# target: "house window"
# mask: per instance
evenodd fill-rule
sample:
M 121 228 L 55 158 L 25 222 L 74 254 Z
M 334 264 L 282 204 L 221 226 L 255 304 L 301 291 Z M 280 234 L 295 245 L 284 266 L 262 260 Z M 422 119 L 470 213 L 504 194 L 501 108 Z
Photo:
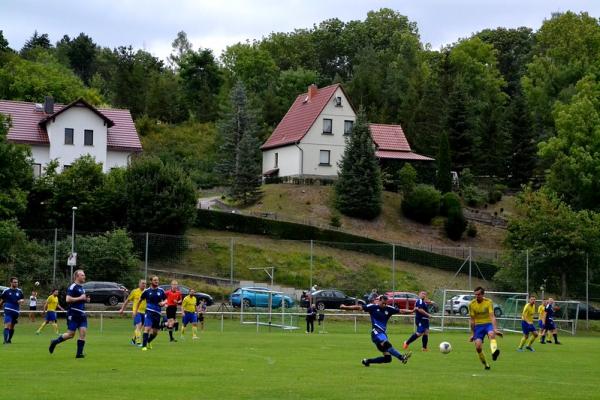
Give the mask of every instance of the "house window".
M 93 130 L 84 130 L 84 145 L 87 146 L 93 146 Z
M 332 134 L 332 119 L 323 119 L 323 134 Z
M 353 127 L 353 125 L 354 121 L 349 120 L 345 120 L 347 121 L 344 121 L 344 135 L 348 135 L 351 134 Z
M 65 171 L 69 169 L 70 167 L 71 169 L 71 165 L 64 165 L 63 167 L 63 171 Z
M 278 153 L 274 153 L 274 168 L 278 168 Z
M 336 107 L 342 107 L 342 97 L 335 97 L 334 103 Z
M 322 166 L 330 166 L 330 150 L 320 150 L 320 156 L 319 165 Z
M 33 174 L 34 178 L 37 178 L 41 176 L 41 164 L 37 163 L 33 163 L 32 166 Z
M 74 143 L 74 129 L 72 128 L 65 128 L 65 140 L 64 144 L 69 145 L 73 145 Z

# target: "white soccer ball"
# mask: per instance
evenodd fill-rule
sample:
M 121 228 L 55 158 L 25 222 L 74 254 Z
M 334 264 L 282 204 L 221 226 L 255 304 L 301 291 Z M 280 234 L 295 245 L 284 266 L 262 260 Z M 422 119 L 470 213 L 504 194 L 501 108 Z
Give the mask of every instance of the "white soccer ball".
M 452 351 L 452 347 L 450 343 L 445 341 L 440 343 L 439 348 L 441 353 L 446 354 L 450 353 Z
M 37 280 L 34 284 L 35 286 L 39 286 L 40 284 L 39 280 L 38 282 Z

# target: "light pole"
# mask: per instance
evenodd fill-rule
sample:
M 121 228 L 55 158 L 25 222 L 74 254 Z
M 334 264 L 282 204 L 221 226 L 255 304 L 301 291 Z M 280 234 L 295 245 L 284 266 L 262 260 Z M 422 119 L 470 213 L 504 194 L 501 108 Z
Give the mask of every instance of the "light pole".
M 75 212 L 77 209 L 77 207 L 73 205 L 72 210 L 72 228 L 71 249 L 71 255 L 75 255 Z M 74 263 L 71 263 L 70 268 L 70 279 L 72 278 L 73 272 Z

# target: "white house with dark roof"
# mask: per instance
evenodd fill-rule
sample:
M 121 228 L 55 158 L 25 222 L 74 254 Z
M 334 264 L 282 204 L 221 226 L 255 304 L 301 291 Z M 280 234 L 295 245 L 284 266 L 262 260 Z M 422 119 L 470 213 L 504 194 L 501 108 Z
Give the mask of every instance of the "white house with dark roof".
M 330 178 L 338 176 L 338 164 L 344 153 L 346 138 L 351 132 L 356 116 L 356 112 L 342 86 L 337 84 L 318 89 L 315 84 L 308 87 L 308 92 L 298 96 L 286 114 L 268 139 L 261 147 L 263 158 L 262 169 L 263 175 L 285 177 L 289 176 Z M 380 160 L 433 161 L 433 159 L 413 152 L 400 125 L 370 124 L 369 128 L 376 148 L 376 155 Z
M 102 165 L 105 172 L 115 167 L 127 166 L 132 155 L 142 151 L 141 143 L 129 110 L 120 109 L 96 108 L 81 98 L 67 105 L 54 104 L 51 98 L 46 98 L 46 103 L 40 104 L 18 101 L 0 100 L 0 113 L 9 118 L 10 124 L 7 138 L 10 142 L 30 145 L 34 164 L 34 175 L 40 175 L 44 166 L 55 158 L 59 164 L 59 171 L 67 168 L 78 158 L 87 154 L 92 155 Z

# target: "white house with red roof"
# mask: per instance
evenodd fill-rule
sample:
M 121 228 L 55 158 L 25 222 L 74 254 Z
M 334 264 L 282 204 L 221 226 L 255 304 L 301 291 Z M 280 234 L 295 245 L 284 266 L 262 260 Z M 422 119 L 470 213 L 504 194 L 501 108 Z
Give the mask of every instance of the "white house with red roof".
M 77 158 L 89 154 L 101 163 L 105 172 L 113 168 L 127 166 L 132 155 L 142 151 L 141 143 L 129 110 L 120 109 L 96 108 L 81 98 L 67 105 L 54 104 L 51 98 L 46 98 L 45 104 L 40 104 L 18 101 L 0 100 L 0 113 L 9 118 L 10 123 L 7 138 L 10 142 L 30 145 L 33 159 L 34 175 L 39 176 L 47 163 L 55 159 L 59 162 L 59 171 L 69 167 Z
M 356 112 L 340 83 L 319 89 L 314 85 L 309 86 L 308 92 L 298 96 L 286 114 L 268 139 L 261 147 L 263 158 L 262 169 L 265 176 L 325 177 L 329 178 L 336 177 L 338 172 L 338 164 L 344 152 L 347 137 L 351 132 L 356 116 Z M 369 128 L 376 148 L 376 155 L 380 160 L 433 161 L 433 159 L 413 152 L 400 125 L 370 124 Z

